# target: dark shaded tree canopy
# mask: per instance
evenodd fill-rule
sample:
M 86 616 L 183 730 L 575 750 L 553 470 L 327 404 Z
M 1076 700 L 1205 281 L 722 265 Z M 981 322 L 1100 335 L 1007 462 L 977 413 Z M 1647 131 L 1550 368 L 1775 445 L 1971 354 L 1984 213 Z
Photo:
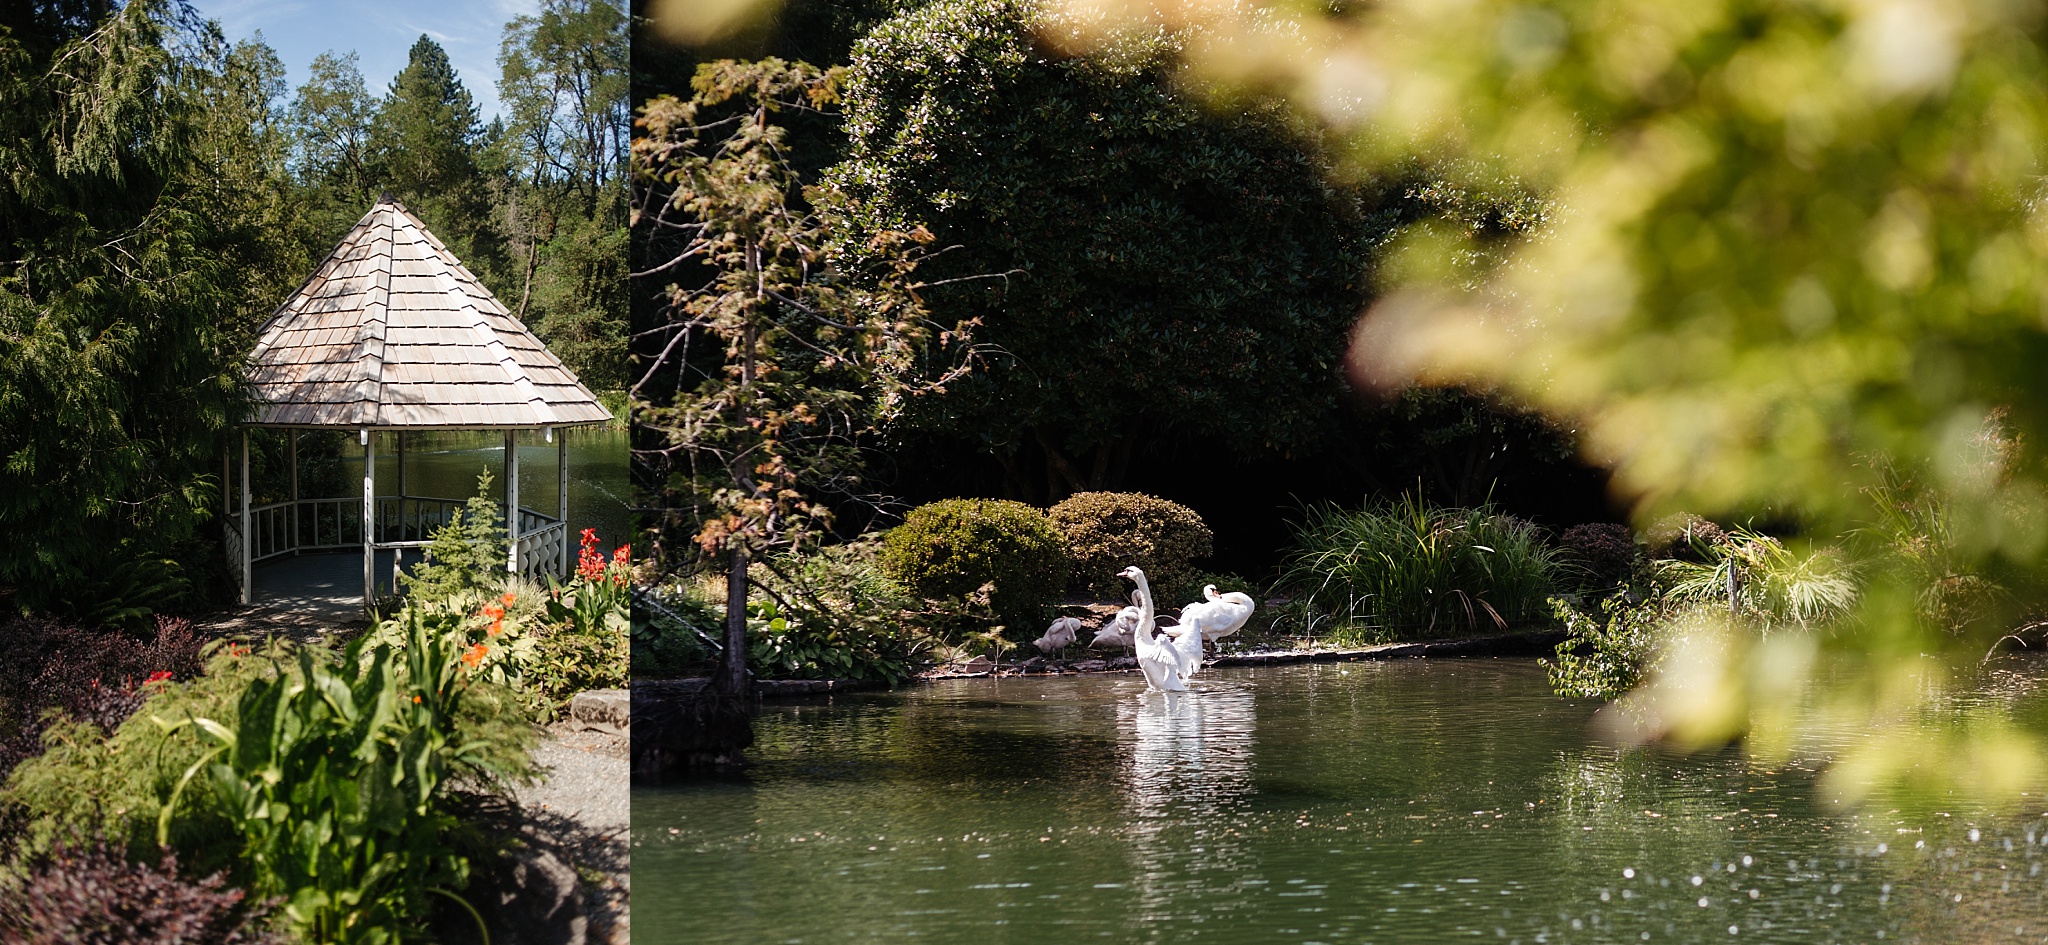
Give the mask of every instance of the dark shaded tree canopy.
M 911 417 L 918 430 L 979 437 L 997 455 L 1013 455 L 1027 443 L 1047 450 L 1066 491 L 1113 486 L 1139 446 L 1168 432 L 1194 433 L 1238 452 L 1283 452 L 1308 446 L 1324 433 L 1342 387 L 1335 367 L 1364 299 L 1367 251 L 1391 221 L 1368 220 L 1360 195 L 1328 184 L 1315 142 L 1256 102 L 1233 114 L 1208 113 L 1171 89 L 1165 42 L 1095 59 L 1061 56 L 1034 43 L 1032 6 L 1007 0 L 945 0 L 881 24 L 855 47 L 846 87 L 848 158 L 828 175 L 851 199 L 855 227 L 875 231 L 923 222 L 952 250 L 933 265 L 950 275 L 1005 274 L 934 290 L 934 309 L 983 318 L 982 342 L 999 349 L 988 370 Z

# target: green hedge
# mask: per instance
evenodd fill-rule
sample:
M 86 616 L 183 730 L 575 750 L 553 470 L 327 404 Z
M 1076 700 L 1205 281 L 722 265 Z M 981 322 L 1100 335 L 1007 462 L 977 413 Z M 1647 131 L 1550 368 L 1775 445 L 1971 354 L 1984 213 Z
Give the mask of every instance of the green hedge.
M 881 561 L 887 575 L 923 599 L 957 599 L 974 593 L 984 584 L 993 584 L 989 604 L 1006 624 L 1018 628 L 1034 627 L 1061 592 L 1069 567 L 1060 536 L 1042 512 L 1026 504 L 1007 500 L 948 499 L 918 507 L 908 514 L 903 524 L 887 533 Z
M 1200 584 L 1189 585 L 1200 575 L 1193 563 L 1211 554 L 1213 535 L 1198 513 L 1186 506 L 1140 493 L 1084 492 L 1070 497 L 1051 508 L 1047 518 L 1061 534 L 1065 551 L 1072 564 L 1069 589 L 1097 597 L 1122 599 L 1131 586 L 1116 575 L 1125 567 L 1136 565 L 1145 571 L 1159 606 L 1170 607 L 1194 599 L 1190 594 L 1199 594 Z

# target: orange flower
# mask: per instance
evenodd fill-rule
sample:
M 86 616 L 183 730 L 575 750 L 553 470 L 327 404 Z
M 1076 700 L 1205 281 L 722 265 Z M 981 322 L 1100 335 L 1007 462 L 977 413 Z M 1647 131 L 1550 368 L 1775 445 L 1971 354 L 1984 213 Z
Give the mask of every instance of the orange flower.
M 414 695 L 412 700 L 414 704 L 420 704 L 422 701 L 422 697 L 418 695 Z
M 469 668 L 474 669 L 488 653 L 488 644 L 478 643 L 466 650 L 463 656 L 463 661 Z
M 509 606 L 515 602 L 516 597 L 514 593 L 508 591 L 502 595 L 501 599 L 502 605 Z
M 487 629 L 487 635 L 494 637 L 500 634 L 502 630 L 502 620 L 496 620 Z

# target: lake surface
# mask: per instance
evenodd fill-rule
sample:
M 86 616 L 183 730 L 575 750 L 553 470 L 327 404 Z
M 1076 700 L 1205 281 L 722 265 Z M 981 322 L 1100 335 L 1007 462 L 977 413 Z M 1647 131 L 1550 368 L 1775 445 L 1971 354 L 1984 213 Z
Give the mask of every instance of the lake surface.
M 556 435 L 567 437 L 569 476 L 569 519 L 573 541 L 582 528 L 595 527 L 606 551 L 631 539 L 636 527 L 630 503 L 627 431 L 583 426 L 561 430 Z M 488 469 L 493 478 L 492 495 L 503 502 L 503 433 L 460 431 L 432 431 L 406 434 L 406 491 L 409 495 L 462 499 L 475 494 L 478 475 Z M 559 487 L 556 444 L 543 442 L 538 434 L 526 430 L 520 437 L 520 505 L 552 516 L 556 512 Z M 381 434 L 377 446 L 377 488 L 380 495 L 397 495 L 398 473 L 393 436 Z M 358 446 L 340 454 L 341 481 L 360 489 L 362 461 Z
M 1504 942 L 2048 942 L 2048 816 L 1994 818 L 1959 809 L 1919 814 L 1843 811 L 1814 790 L 1818 757 L 1766 768 L 1734 750 L 1682 756 L 1605 747 L 1587 734 L 1595 704 L 1552 697 L 1534 661 L 1469 659 L 1209 670 L 1189 695 L 1145 694 L 1136 675 L 948 683 L 764 708 L 757 724 L 756 766 L 742 779 L 633 789 L 634 923 L 637 943 L 908 942 L 963 943 L 1409 943 L 1468 939 Z

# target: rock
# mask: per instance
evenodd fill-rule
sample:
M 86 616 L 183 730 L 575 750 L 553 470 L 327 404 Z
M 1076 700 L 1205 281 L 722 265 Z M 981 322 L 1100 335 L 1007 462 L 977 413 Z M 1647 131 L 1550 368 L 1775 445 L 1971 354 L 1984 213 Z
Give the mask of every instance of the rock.
M 630 734 L 630 698 L 627 691 L 622 689 L 585 691 L 577 694 L 570 701 L 569 716 L 578 729 L 612 734 Z
M 985 656 L 978 656 L 973 659 L 965 662 L 952 664 L 948 667 L 949 671 L 957 673 L 981 673 L 990 672 L 994 667 L 994 663 Z
M 1046 657 L 1041 656 L 1028 659 L 1018 666 L 1019 672 L 1024 674 L 1041 673 L 1048 671 L 1049 661 Z
M 1072 669 L 1078 672 L 1099 672 L 1104 670 L 1109 666 L 1105 660 L 1084 660 L 1072 664 Z
M 1107 668 L 1113 670 L 1123 670 L 1136 669 L 1138 665 L 1136 658 L 1127 656 L 1112 659 L 1107 662 Z

